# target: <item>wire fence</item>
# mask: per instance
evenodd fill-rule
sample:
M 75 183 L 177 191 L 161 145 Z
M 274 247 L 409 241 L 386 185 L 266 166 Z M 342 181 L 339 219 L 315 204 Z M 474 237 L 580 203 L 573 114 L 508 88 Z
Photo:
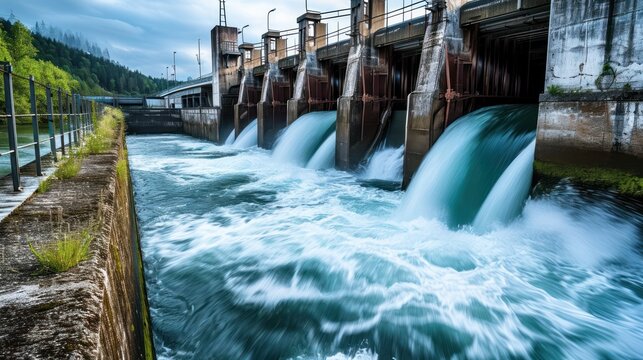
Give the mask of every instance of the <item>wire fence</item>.
M 60 148 L 62 156 L 71 155 L 74 147 L 79 147 L 86 136 L 93 131 L 93 120 L 96 114 L 102 110 L 104 105 L 86 99 L 79 94 L 64 91 L 60 88 L 54 89 L 50 85 L 38 81 L 32 76 L 25 76 L 13 72 L 11 63 L 6 62 L 0 62 L 0 72 L 3 78 L 2 98 L 4 99 L 4 109 L 0 109 L 0 130 L 6 125 L 6 144 L 4 136 L 0 137 L 0 179 L 8 174 L 2 170 L 5 164 L 5 159 L 9 158 L 9 167 L 14 191 L 21 191 L 21 156 L 33 158 L 36 176 L 42 176 L 42 159 L 50 154 L 54 162 L 59 161 L 57 152 Z M 28 95 L 29 112 L 23 113 L 16 113 L 16 100 L 24 101 Z M 14 85 L 18 82 L 25 82 L 19 85 L 28 84 L 28 94 L 17 94 Z M 31 126 L 31 134 L 18 133 L 19 125 Z M 46 124 L 46 137 L 40 134 L 40 124 Z M 22 124 L 24 118 L 31 119 L 30 123 Z M 24 152 L 33 149 L 33 156 Z

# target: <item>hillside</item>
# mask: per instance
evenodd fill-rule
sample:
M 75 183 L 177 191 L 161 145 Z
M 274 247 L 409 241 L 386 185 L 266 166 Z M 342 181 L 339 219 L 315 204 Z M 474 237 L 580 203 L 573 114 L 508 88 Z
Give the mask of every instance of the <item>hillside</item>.
M 84 94 L 101 95 L 109 94 L 126 95 L 152 95 L 161 89 L 165 80 L 151 77 L 130 69 L 113 61 L 92 55 L 86 52 L 68 46 L 58 41 L 50 39 L 34 33 L 30 33 L 32 43 L 36 50 L 35 59 L 50 63 L 72 75 L 79 83 L 79 91 Z M 13 25 L 5 19 L 0 19 L 0 28 L 7 34 L 11 34 Z

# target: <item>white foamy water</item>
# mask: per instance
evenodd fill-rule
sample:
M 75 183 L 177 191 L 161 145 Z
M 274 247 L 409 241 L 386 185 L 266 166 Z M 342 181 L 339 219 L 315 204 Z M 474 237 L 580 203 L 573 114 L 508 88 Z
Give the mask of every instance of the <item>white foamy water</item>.
M 369 179 L 374 179 L 401 182 L 402 180 L 403 157 L 404 153 L 404 145 L 397 148 L 383 148 L 375 152 L 369 160 L 363 175 L 364 178 Z
M 404 193 L 365 186 L 353 175 L 332 170 L 320 172 L 280 162 L 264 150 L 252 149 L 244 152 L 177 135 L 127 137 L 156 346 L 160 358 L 285 359 L 311 359 L 544 358 L 596 358 L 606 354 L 618 358 L 637 358 L 643 345 L 643 295 L 640 210 L 612 202 L 608 194 L 598 199 L 563 184 L 546 197 L 527 201 L 522 216 L 510 224 L 481 235 L 465 230 L 454 230 L 435 218 L 418 216 L 402 221 L 396 215 Z

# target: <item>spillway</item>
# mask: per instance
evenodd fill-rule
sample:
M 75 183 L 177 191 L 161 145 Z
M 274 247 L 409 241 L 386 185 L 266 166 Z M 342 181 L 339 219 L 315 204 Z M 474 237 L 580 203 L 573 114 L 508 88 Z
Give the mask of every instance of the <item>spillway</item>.
M 587 191 L 562 182 L 543 195 L 527 199 L 521 216 L 508 224 L 496 226 L 481 234 L 465 229 L 454 229 L 430 212 L 400 219 L 399 212 L 409 203 L 408 194 L 371 187 L 352 174 L 333 170 L 321 171 L 297 167 L 262 149 L 243 151 L 179 135 L 131 136 L 127 139 L 156 350 L 160 359 L 305 359 L 564 358 L 639 358 L 643 338 L 642 254 L 643 206 L 603 192 Z M 469 218 L 473 220 L 487 200 L 494 204 L 502 194 L 493 188 L 522 177 L 522 155 L 530 151 L 532 127 L 497 124 L 487 129 L 484 112 L 479 112 L 477 123 L 457 122 L 452 126 L 467 128 L 468 139 L 478 145 L 460 143 L 459 136 L 444 134 L 450 146 L 435 145 L 441 160 L 453 165 L 486 148 L 479 141 L 521 138 L 511 148 L 503 147 L 502 166 L 494 166 L 488 181 L 465 169 L 459 170 L 487 187 Z M 487 175 L 488 161 L 476 169 Z M 530 109 L 513 108 L 529 116 Z M 471 186 L 448 177 L 459 186 Z M 463 150 L 457 158 L 448 153 Z M 320 143 L 329 136 L 319 134 Z M 490 112 L 505 114 L 500 108 Z M 521 116 L 509 120 L 521 122 Z
M 322 144 L 334 130 L 336 115 L 336 111 L 320 111 L 307 113 L 303 115 L 287 128 L 283 134 L 279 137 L 273 152 L 273 157 L 278 161 L 295 164 L 299 166 L 305 167 Z
M 450 226 L 455 227 L 471 224 L 486 198 L 504 171 L 527 145 L 535 139 L 537 116 L 537 105 L 499 105 L 480 109 L 462 117 L 449 127 L 427 154 L 410 184 L 400 212 L 403 217 L 410 218 L 421 216 L 440 219 Z
M 306 166 L 307 168 L 316 169 L 324 169 L 333 168 L 335 164 L 336 135 L 336 133 L 334 130 L 331 135 L 328 136 L 315 152 L 314 154 L 308 162 Z
M 232 146 L 236 148 L 248 148 L 257 145 L 257 119 L 255 119 L 247 125 L 241 132 L 238 137 L 234 141 Z
M 366 168 L 362 176 L 367 179 L 385 180 L 395 182 L 401 182 L 402 180 L 403 157 L 404 153 L 404 147 L 403 145 L 397 148 L 385 147 L 380 148 L 373 154 L 367 163 Z

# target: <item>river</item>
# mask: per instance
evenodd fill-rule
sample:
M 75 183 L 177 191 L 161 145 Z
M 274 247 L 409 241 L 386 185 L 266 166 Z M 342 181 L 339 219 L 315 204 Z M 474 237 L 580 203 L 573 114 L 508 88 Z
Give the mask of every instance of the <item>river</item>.
M 613 193 L 582 189 L 565 182 L 528 199 L 520 216 L 508 224 L 481 233 L 465 226 L 455 228 L 436 217 L 402 211 L 407 193 L 397 190 L 386 190 L 347 172 L 308 169 L 274 158 L 269 151 L 222 146 L 180 135 L 127 137 L 156 351 L 160 359 L 335 359 L 522 358 L 640 358 L 643 341 L 643 221 L 641 204 L 618 199 Z

